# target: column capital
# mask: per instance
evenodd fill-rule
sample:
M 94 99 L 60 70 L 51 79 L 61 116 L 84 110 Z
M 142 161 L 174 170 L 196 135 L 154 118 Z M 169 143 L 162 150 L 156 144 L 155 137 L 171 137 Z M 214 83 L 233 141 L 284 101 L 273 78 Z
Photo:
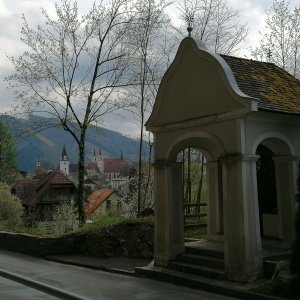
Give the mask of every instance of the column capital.
M 280 162 L 296 161 L 297 160 L 297 156 L 289 155 L 280 155 L 278 156 L 273 156 L 272 158 L 275 163 Z
M 217 161 L 208 161 L 204 164 L 205 166 L 205 167 L 209 169 L 209 168 L 213 168 L 217 167 L 219 162 Z
M 227 155 L 219 158 L 222 163 L 230 163 L 228 164 L 235 163 L 241 161 L 248 162 L 252 162 L 256 163 L 258 160 L 259 159 L 259 155 L 255 155 L 241 154 L 235 154 L 231 155 Z
M 171 168 L 177 168 L 182 167 L 182 163 L 181 162 L 177 162 L 171 161 L 172 162 L 164 161 L 157 161 L 153 163 L 152 162 L 152 166 L 156 169 Z

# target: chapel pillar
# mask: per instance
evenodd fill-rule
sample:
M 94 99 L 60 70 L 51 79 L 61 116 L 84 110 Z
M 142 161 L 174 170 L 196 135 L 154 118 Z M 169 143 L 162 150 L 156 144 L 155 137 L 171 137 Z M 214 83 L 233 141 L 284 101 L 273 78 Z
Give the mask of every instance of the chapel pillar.
M 154 264 L 161 266 L 166 266 L 169 260 L 175 259 L 178 254 L 183 253 L 185 249 L 184 244 L 183 196 L 182 179 L 182 164 L 174 162 L 157 162 L 153 164 L 154 168 L 154 186 L 155 208 L 154 231 Z
M 292 156 L 277 156 L 273 157 L 273 159 L 275 166 L 276 188 L 277 194 L 278 222 L 277 227 L 278 233 L 278 238 L 289 243 L 293 241 L 294 228 L 295 206 L 295 198 L 296 190 L 294 177 L 293 166 L 293 162 L 296 158 Z
M 262 270 L 262 252 L 259 222 L 259 212 L 257 196 L 256 167 L 257 156 L 253 157 L 242 155 L 236 155 L 234 156 L 225 156 L 222 160 L 224 220 L 224 245 L 225 267 L 226 275 L 228 279 L 244 282 L 253 281 Z
M 205 165 L 206 169 L 207 189 L 207 235 L 208 239 L 218 239 L 223 233 L 223 206 L 222 187 L 220 186 L 221 180 L 220 176 L 221 167 L 219 162 L 207 162 Z

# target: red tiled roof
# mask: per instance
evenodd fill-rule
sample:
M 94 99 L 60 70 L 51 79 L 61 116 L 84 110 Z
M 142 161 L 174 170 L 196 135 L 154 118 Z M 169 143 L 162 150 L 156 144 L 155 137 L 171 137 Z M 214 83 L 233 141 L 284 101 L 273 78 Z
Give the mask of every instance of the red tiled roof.
M 74 184 L 67 178 L 59 172 L 49 172 L 51 173 L 34 176 L 32 179 L 23 180 L 16 183 L 16 194 L 22 201 L 26 205 L 31 206 L 36 204 L 42 196 L 46 194 L 51 189 L 55 188 L 55 189 L 59 188 L 74 187 Z
M 89 178 L 87 178 L 86 180 L 85 178 L 84 184 L 95 184 L 93 185 L 101 186 L 101 181 L 93 180 Z
M 104 172 L 107 173 L 120 173 L 126 164 L 127 163 L 123 160 L 119 158 L 104 157 L 103 159 L 104 165 Z M 93 170 L 97 172 L 100 172 L 99 168 L 96 162 L 91 162 L 86 166 L 85 167 L 85 171 L 89 170 Z M 78 164 L 70 164 L 69 167 L 69 172 L 72 173 L 77 173 L 78 171 Z
M 119 158 L 111 158 L 105 157 L 103 158 L 104 164 L 104 172 L 107 173 L 117 173 L 121 172 L 125 165 L 125 161 Z
M 89 215 L 93 213 L 98 207 L 112 195 L 115 191 L 110 189 L 102 189 L 94 192 L 88 197 L 87 202 L 85 205 L 85 214 Z
M 98 163 L 92 162 L 91 161 L 88 165 L 87 167 L 86 165 L 86 170 L 94 170 L 98 172 L 99 172 L 99 168 L 97 164 Z

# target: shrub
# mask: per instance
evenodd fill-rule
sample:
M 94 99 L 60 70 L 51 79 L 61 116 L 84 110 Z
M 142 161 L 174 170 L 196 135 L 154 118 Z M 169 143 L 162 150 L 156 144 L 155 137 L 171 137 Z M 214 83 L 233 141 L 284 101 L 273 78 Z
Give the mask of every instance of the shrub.
M 3 183 L 0 183 L 0 224 L 3 230 L 9 229 L 7 230 L 13 229 L 21 225 L 22 221 L 23 208 L 22 207 L 21 201 L 16 197 L 12 195 L 8 186 Z
M 57 206 L 53 214 L 54 229 L 56 233 L 62 234 L 76 230 L 79 226 L 78 214 L 73 202 L 66 201 Z

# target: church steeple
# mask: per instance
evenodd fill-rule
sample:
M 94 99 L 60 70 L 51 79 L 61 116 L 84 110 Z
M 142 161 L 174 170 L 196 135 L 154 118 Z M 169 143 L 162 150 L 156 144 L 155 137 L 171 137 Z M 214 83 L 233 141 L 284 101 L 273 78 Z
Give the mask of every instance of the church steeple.
M 61 158 L 62 161 L 67 161 L 68 160 L 68 156 L 66 151 L 65 144 L 63 147 Z
M 69 162 L 67 152 L 64 144 L 63 148 L 60 162 L 60 172 L 61 172 L 66 175 L 69 175 Z
M 101 173 L 102 172 L 103 172 L 104 167 L 103 163 L 103 159 L 100 147 L 98 152 L 97 150 L 97 154 L 95 148 L 94 149 L 92 159 L 92 161 L 96 163 Z

